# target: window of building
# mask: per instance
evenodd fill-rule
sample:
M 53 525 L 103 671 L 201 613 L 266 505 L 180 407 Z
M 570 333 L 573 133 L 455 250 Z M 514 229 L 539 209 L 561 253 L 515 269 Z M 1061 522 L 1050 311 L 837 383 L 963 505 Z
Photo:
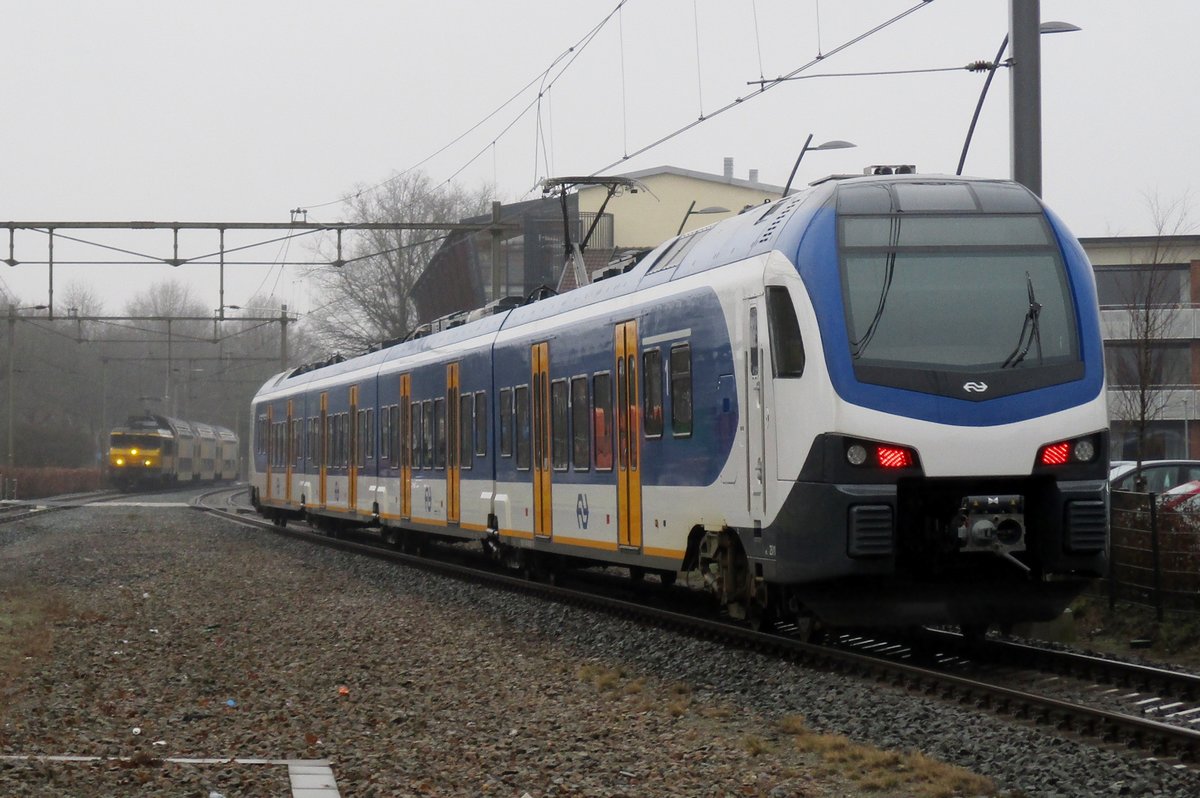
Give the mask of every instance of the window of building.
M 1094 269 L 1099 303 L 1103 308 L 1114 308 L 1173 306 L 1190 300 L 1190 270 L 1188 264 L 1147 264 L 1143 265 L 1111 267 L 1098 267 Z
M 1106 378 L 1110 388 L 1191 385 L 1191 359 L 1189 343 L 1185 341 L 1151 341 L 1144 347 L 1137 342 L 1106 342 L 1105 347 Z

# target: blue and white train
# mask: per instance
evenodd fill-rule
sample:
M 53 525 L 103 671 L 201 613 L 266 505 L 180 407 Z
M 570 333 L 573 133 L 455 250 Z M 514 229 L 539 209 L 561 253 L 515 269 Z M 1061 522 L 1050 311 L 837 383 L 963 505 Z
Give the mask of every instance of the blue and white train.
M 1092 270 L 1081 247 L 1059 219 L 1024 187 L 1005 181 L 905 174 L 833 180 L 666 242 L 619 276 L 343 362 L 281 373 L 254 397 L 253 492 L 259 512 L 278 520 L 305 517 L 322 528 L 377 527 L 390 542 L 431 535 L 476 540 L 512 561 L 552 568 L 566 561 L 625 566 L 632 575 L 690 573 L 736 618 L 815 618 L 833 625 L 955 623 L 975 629 L 1054 617 L 1107 562 L 1107 424 L 1099 317 Z

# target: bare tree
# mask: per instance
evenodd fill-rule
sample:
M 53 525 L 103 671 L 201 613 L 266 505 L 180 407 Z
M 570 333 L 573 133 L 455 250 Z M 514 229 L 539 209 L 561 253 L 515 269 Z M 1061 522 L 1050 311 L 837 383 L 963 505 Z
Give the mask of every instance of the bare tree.
M 326 303 L 311 313 L 314 333 L 329 350 L 352 354 L 364 351 L 380 341 L 403 337 L 414 327 L 415 311 L 409 295 L 412 287 L 446 236 L 438 231 L 424 230 L 388 231 L 372 229 L 343 240 L 342 266 L 332 265 L 320 268 L 316 275 Z M 355 192 L 345 199 L 350 207 L 349 222 L 454 222 L 485 213 L 492 191 L 486 187 L 473 192 L 453 185 L 437 185 L 424 172 L 399 173 L 377 188 Z
M 1120 335 L 1128 344 L 1110 349 L 1110 377 L 1118 389 L 1111 394 L 1110 416 L 1134 432 L 1136 459 L 1139 465 L 1148 455 L 1152 423 L 1165 417 L 1178 384 L 1191 380 L 1171 363 L 1169 342 L 1179 337 L 1174 333 L 1185 297 L 1181 296 L 1180 271 L 1164 268 L 1180 258 L 1176 237 L 1188 233 L 1193 227 L 1187 193 L 1174 200 L 1165 202 L 1156 193 L 1145 197 L 1155 231 L 1147 254 L 1139 267 L 1129 271 L 1119 285 L 1124 321 Z

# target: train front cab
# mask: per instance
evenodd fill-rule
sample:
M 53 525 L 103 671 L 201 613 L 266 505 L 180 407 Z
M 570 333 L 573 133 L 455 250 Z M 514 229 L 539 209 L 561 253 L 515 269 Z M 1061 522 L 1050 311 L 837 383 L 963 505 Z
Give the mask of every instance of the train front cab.
M 1107 534 L 1105 414 L 1101 344 L 1093 278 L 1081 248 L 1033 195 L 1017 185 L 949 180 L 842 188 L 836 205 L 816 215 L 798 247 L 796 261 L 812 306 L 796 302 L 810 363 L 833 387 L 828 411 L 799 400 L 778 402 L 789 381 L 776 379 L 765 396 L 776 402 L 774 439 L 803 441 L 775 484 L 778 513 L 759 531 L 741 533 L 751 566 L 765 581 L 788 588 L 782 602 L 798 601 L 832 624 L 956 622 L 969 626 L 1053 618 L 1090 578 L 1104 573 Z

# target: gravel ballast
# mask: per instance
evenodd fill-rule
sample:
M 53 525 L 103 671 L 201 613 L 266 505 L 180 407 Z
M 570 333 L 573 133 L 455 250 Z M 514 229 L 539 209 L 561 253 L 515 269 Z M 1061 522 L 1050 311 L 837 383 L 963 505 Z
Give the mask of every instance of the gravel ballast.
M 1041 796 L 1200 795 L 1200 775 L 1089 745 L 877 684 L 815 671 L 593 613 L 312 546 L 180 508 L 93 507 L 48 514 L 0 528 L 0 589 L 36 586 L 66 606 L 46 653 L 24 662 L 0 696 L 0 795 L 288 795 L 287 767 L 267 764 L 191 764 L 192 759 L 327 760 L 343 796 L 471 795 L 529 796 L 808 796 L 861 794 L 846 774 L 822 768 L 781 729 L 781 719 L 802 717 L 808 728 L 889 749 L 915 749 L 994 779 L 1003 792 Z M 62 763 L 14 756 L 100 756 L 100 761 Z

